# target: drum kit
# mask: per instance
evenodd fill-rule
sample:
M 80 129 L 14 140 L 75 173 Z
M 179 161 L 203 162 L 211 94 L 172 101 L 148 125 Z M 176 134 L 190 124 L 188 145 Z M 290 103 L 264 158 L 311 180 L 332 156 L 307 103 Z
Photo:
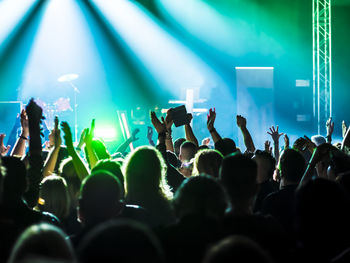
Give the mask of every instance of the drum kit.
M 43 109 L 43 113 L 45 117 L 45 124 L 50 130 L 53 129 L 55 116 L 59 116 L 66 112 L 74 112 L 74 138 L 77 143 L 77 131 L 78 127 L 77 122 L 77 94 L 80 93 L 78 88 L 71 82 L 79 77 L 77 74 L 66 74 L 61 76 L 56 80 L 59 82 L 65 82 L 69 84 L 74 90 L 74 105 L 72 109 L 70 98 L 66 97 L 59 97 L 56 101 L 52 103 L 48 103 L 38 98 L 34 101 Z

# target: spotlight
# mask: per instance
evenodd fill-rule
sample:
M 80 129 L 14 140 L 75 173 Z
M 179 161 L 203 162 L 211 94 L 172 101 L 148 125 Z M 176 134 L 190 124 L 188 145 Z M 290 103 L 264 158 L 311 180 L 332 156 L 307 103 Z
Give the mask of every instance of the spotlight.
M 102 139 L 106 142 L 108 141 L 112 141 L 116 139 L 117 135 L 116 129 L 114 127 L 108 126 L 104 126 L 106 127 L 96 127 L 95 130 L 95 136 Z

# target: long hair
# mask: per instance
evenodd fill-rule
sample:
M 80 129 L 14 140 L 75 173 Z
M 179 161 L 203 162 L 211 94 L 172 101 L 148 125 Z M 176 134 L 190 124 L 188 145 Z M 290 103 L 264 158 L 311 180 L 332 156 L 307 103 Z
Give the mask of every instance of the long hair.
M 55 175 L 50 175 L 42 180 L 40 187 L 39 199 L 38 204 L 38 208 L 42 211 L 50 212 L 56 216 L 60 219 L 64 219 L 68 216 L 70 205 L 70 200 L 68 191 L 65 179 L 59 176 Z
M 165 180 L 166 172 L 166 164 L 160 152 L 153 147 L 147 146 L 141 146 L 127 156 L 123 166 L 126 186 L 126 192 L 127 200 L 131 202 L 137 201 L 142 202 L 143 199 L 150 199 L 147 197 L 156 196 L 161 196 L 166 199 L 170 200 L 172 198 L 172 194 L 168 185 Z

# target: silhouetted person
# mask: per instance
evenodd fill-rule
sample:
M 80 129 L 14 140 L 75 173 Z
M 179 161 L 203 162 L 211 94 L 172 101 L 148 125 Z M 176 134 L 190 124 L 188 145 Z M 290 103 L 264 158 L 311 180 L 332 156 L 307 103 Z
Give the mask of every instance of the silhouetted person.
M 266 196 L 273 192 L 278 191 L 278 183 L 272 180 L 275 167 L 275 160 L 271 154 L 265 151 L 256 150 L 254 154 L 253 158 L 256 162 L 258 167 L 257 176 L 257 180 L 259 187 L 258 192 L 253 211 L 256 212 L 261 211 L 262 203 Z
M 156 237 L 149 229 L 142 225 L 133 221 L 121 220 L 104 223 L 100 225 L 91 231 L 83 240 L 78 250 L 79 262 L 83 263 L 102 262 L 112 262 L 129 263 L 150 262 L 159 263 L 164 262 L 163 252 L 159 243 Z
M 83 237 L 93 228 L 99 224 L 113 219 L 126 218 L 134 219 L 146 224 L 151 225 L 148 212 L 138 206 L 130 206 L 125 204 L 122 187 L 116 176 L 105 170 L 99 170 L 85 178 L 83 182 L 81 188 L 78 209 L 78 214 L 79 220 L 82 224 L 83 228 L 79 234 L 72 236 L 72 240 L 75 247 L 79 244 Z
M 349 211 L 350 203 L 349 198 L 341 187 L 335 182 L 321 178 L 317 178 L 307 182 L 298 189 L 296 193 L 296 223 L 298 236 L 303 249 L 303 260 L 308 263 L 311 260 L 315 262 L 328 262 L 350 247 L 350 215 Z
M 229 263 L 233 262 L 238 263 L 252 262 L 257 263 L 270 263 L 272 262 L 267 253 L 255 242 L 247 237 L 241 236 L 236 235 L 236 236 L 227 237 L 214 245 L 210 249 L 206 254 L 204 260 L 201 262 L 206 263 Z
M 39 198 L 37 207 L 40 211 L 44 212 L 48 212 L 54 215 L 59 218 L 62 223 L 68 218 L 70 205 L 70 199 L 67 187 L 65 180 L 61 177 L 56 175 L 52 175 L 45 177 L 42 181 L 40 185 Z
M 178 220 L 176 224 L 167 227 L 160 231 L 160 238 L 167 256 L 167 262 L 200 262 L 208 246 L 219 239 L 219 230 L 220 222 L 224 215 L 228 202 L 226 195 L 222 187 L 215 178 L 204 174 L 186 179 L 176 192 L 172 203 Z
M 195 156 L 194 165 L 194 169 L 192 174 L 200 174 L 202 173 L 213 176 L 213 177 L 218 178 L 219 176 L 219 169 L 221 165 L 222 159 L 223 161 L 223 156 L 219 151 L 210 149 L 207 149 L 203 150 L 199 150 Z
M 280 158 L 279 166 L 280 174 L 280 190 L 271 194 L 267 196 L 263 202 L 262 209 L 262 214 L 269 214 L 276 218 L 291 236 L 294 232 L 294 209 L 295 191 L 304 173 L 306 165 L 305 160 L 301 154 L 297 151 L 293 149 L 286 149 L 282 154 Z
M 235 142 L 232 139 L 228 138 L 223 138 L 214 143 L 215 149 L 222 153 L 223 156 L 225 156 L 236 152 L 237 150 Z
M 174 215 L 170 203 L 170 199 L 172 198 L 172 194 L 168 185 L 165 180 L 166 172 L 166 166 L 163 158 L 159 151 L 152 147 L 146 146 L 138 148 L 128 156 L 124 163 L 125 170 L 126 196 L 126 202 L 129 204 L 138 205 L 144 208 L 148 211 L 152 218 L 153 226 L 167 225 L 174 221 Z
M 220 179 L 227 192 L 231 202 L 231 207 L 226 216 L 223 222 L 223 236 L 238 235 L 243 235 L 248 237 L 255 241 L 262 247 L 268 251 L 275 260 L 281 260 L 289 246 L 285 242 L 285 233 L 277 221 L 270 216 L 264 216 L 257 214 L 253 214 L 254 202 L 258 191 L 257 174 L 257 165 L 255 161 L 244 155 L 237 153 L 225 157 L 222 164 L 220 174 Z
M 29 208 L 23 199 L 23 195 L 27 188 L 27 178 L 26 180 L 27 172 L 24 163 L 19 159 L 15 157 L 2 157 L 2 163 L 6 170 L 6 174 L 3 181 L 3 202 L 0 208 L 1 214 L 0 213 L 1 231 L 1 240 L 3 244 L 2 249 L 6 256 L 8 250 L 22 231 L 31 225 L 41 222 L 46 222 L 56 224 L 60 224 L 57 218 L 51 214 L 45 212 L 43 213 Z
M 42 260 L 43 262 L 52 260 L 58 262 L 75 262 L 75 257 L 71 242 L 67 239 L 65 234 L 58 228 L 52 225 L 44 224 L 40 224 L 31 226 L 24 231 L 18 239 L 15 244 L 13 248 L 8 263 L 25 262 L 38 262 L 35 260 Z

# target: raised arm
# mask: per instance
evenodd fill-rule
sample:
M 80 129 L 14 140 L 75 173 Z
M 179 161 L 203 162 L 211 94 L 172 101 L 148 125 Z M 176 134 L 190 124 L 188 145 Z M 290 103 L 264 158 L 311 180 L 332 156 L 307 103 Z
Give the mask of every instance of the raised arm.
M 246 126 L 246 120 L 243 116 L 239 115 L 236 116 L 237 125 L 240 129 L 242 133 L 244 139 L 244 143 L 248 152 L 254 153 L 255 151 L 255 146 L 252 138 Z
M 277 164 L 279 160 L 279 138 L 283 135 L 284 135 L 283 133 L 279 133 L 279 127 L 277 124 L 276 129 L 273 125 L 270 129 L 269 127 L 270 132 L 267 132 L 272 138 L 274 145 L 274 154 Z
M 166 152 L 166 145 L 165 147 L 166 141 L 166 126 L 164 118 L 162 118 L 162 122 L 158 119 L 155 113 L 156 112 L 151 112 L 151 121 L 154 127 L 158 134 L 158 139 L 156 148 L 160 151 L 166 163 L 167 167 L 167 177 L 166 177 L 168 184 L 172 187 L 172 191 L 175 192 L 176 190 L 181 184 L 184 179 L 184 177 L 169 163 Z
M 285 134 L 284 137 L 284 149 L 286 149 L 290 148 L 290 142 L 289 138 L 287 134 Z
M 213 140 L 214 144 L 223 138 L 221 138 L 221 137 L 216 130 L 214 126 L 216 117 L 215 107 L 213 111 L 210 107 L 207 117 L 207 128 Z
M 153 140 L 153 128 L 149 126 L 147 128 L 147 138 L 149 142 L 149 143 L 151 146 L 155 146 L 155 144 Z
M 345 147 L 349 149 L 350 147 L 350 128 L 348 128 L 347 132 L 346 132 L 344 137 L 342 143 L 341 149 L 344 150 L 345 148 Z
M 53 132 L 54 138 L 54 145 L 52 149 L 50 151 L 46 161 L 44 165 L 43 172 L 43 176 L 45 177 L 51 175 L 53 172 L 54 174 L 54 169 L 55 169 L 58 157 L 61 146 L 62 141 L 60 132 L 61 132 L 59 128 L 58 127 L 59 121 L 57 115 L 55 118 L 55 123 Z
M 327 136 L 326 135 L 327 141 L 327 143 L 331 143 L 332 141 L 332 136 L 334 129 L 334 122 L 332 122 L 332 117 L 331 117 L 327 120 L 326 124 Z
M 34 207 L 37 203 L 38 198 L 39 194 L 39 186 L 42 179 L 42 174 L 43 162 L 42 157 L 41 132 L 40 126 L 42 117 L 42 109 L 31 99 L 26 108 L 26 112 L 28 117 L 29 137 L 29 167 L 27 175 L 28 177 L 28 191 L 24 195 L 27 202 L 30 207 Z
M 12 146 L 12 148 L 10 148 L 11 154 L 16 144 L 17 140 L 17 132 L 19 127 L 20 129 L 21 125 L 20 119 L 20 115 L 19 113 L 16 117 L 15 123 L 12 128 L 8 137 L 7 144 L 8 145 Z
M 9 151 L 11 147 L 12 146 L 7 145 L 9 146 L 5 146 L 4 143 L 4 139 L 6 135 L 4 134 L 0 134 L 0 155 L 2 156 L 6 156 Z
M 89 173 L 89 171 L 85 164 L 76 151 L 73 144 L 73 140 L 71 130 L 67 122 L 62 122 L 61 125 L 62 130 L 64 134 L 65 145 L 66 145 L 68 153 L 71 156 L 74 168 L 80 179 L 81 180 L 83 180 Z
M 88 128 L 86 135 L 84 139 L 85 145 L 89 159 L 90 166 L 91 170 L 97 163 L 99 159 L 98 159 L 97 155 L 94 150 L 92 144 L 93 139 L 94 135 L 95 125 L 95 119 L 93 119 L 91 123 L 91 126 L 89 130 Z
M 82 151 L 82 149 L 85 144 L 84 140 L 86 135 L 88 131 L 88 128 L 84 128 L 82 132 L 81 133 L 80 138 L 78 144 L 75 148 L 78 154 L 80 154 Z
M 190 124 L 193 119 L 193 115 L 190 113 L 187 114 L 189 122 L 183 126 L 185 126 L 185 136 L 187 141 L 190 141 L 194 143 L 197 147 L 199 146 L 198 141 L 195 135 L 194 134 L 193 130 Z
M 26 149 L 26 141 L 28 140 L 29 132 L 28 121 L 28 117 L 26 111 L 23 109 L 21 112 L 20 116 L 21 130 L 21 134 L 19 138 L 18 138 L 14 147 L 11 154 L 13 156 L 19 156 L 23 157 L 25 155 Z
M 315 148 L 313 152 L 312 156 L 308 164 L 304 174 L 300 182 L 300 185 L 304 184 L 307 181 L 312 177 L 314 170 L 315 169 L 317 164 L 326 159 L 330 159 L 330 154 L 334 149 L 337 150 L 331 144 L 327 143 L 323 143 Z M 322 176 L 319 173 L 318 176 Z
M 173 108 L 168 109 L 168 110 L 165 118 L 161 117 L 163 124 L 164 124 L 166 129 L 165 132 L 165 142 L 166 150 L 174 153 L 175 152 L 172 139 L 172 129 L 173 121 L 171 117 L 171 113 L 173 109 Z
M 139 139 L 140 138 L 136 137 L 140 130 L 138 128 L 134 130 L 133 130 L 130 138 L 127 139 L 117 148 L 116 153 L 124 153 L 126 151 L 130 144 L 131 143 Z
M 342 137 L 344 138 L 346 134 L 347 130 L 347 126 L 344 120 L 342 122 Z

